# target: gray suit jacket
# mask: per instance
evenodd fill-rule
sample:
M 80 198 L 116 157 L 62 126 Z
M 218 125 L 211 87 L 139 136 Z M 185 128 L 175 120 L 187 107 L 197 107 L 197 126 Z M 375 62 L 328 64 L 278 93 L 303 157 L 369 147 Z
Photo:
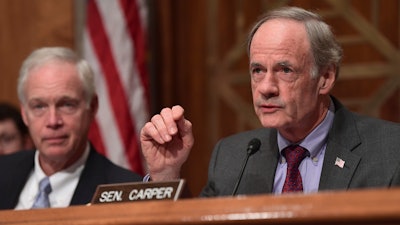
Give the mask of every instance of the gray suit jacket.
M 400 182 L 400 124 L 363 116 L 350 112 L 333 98 L 336 110 L 333 125 L 329 132 L 323 166 L 318 190 L 331 190 L 399 186 Z M 244 172 L 237 194 L 253 194 L 272 193 L 275 173 L 279 157 L 279 152 L 277 142 L 277 129 L 262 128 L 237 134 L 220 140 L 215 147 L 210 161 L 207 184 L 200 195 L 206 197 L 231 195 L 240 172 L 241 167 L 246 156 L 247 143 L 253 138 L 259 138 L 261 142 L 260 150 L 250 157 Z M 334 165 L 337 156 L 346 162 L 343 168 Z

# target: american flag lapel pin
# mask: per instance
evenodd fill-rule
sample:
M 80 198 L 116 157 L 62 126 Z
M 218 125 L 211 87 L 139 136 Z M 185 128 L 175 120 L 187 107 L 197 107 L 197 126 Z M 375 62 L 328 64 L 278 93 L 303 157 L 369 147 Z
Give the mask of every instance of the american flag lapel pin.
M 345 163 L 345 161 L 338 157 L 337 157 L 335 161 L 335 165 L 341 168 L 343 168 Z

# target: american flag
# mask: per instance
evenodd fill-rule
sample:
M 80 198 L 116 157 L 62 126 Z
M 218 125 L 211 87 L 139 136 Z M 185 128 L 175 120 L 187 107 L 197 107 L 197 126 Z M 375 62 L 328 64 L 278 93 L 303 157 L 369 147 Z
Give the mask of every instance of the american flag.
M 335 161 L 335 165 L 343 169 L 344 165 L 345 165 L 345 161 L 338 157 L 337 157 Z
M 86 7 L 86 22 L 83 37 L 83 56 L 94 69 L 96 90 L 99 98 L 99 110 L 90 131 L 89 138 L 97 150 L 109 158 L 114 163 L 142 174 L 144 173 L 139 141 L 140 129 L 148 119 L 149 98 L 148 77 L 146 62 L 146 26 L 147 9 L 144 1 L 140 0 L 88 0 Z

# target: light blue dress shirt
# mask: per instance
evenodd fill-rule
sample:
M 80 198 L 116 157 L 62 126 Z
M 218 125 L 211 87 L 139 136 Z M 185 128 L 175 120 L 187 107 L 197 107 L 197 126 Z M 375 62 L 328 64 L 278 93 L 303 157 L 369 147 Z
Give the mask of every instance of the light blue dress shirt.
M 334 117 L 334 105 L 332 101 L 331 101 L 329 110 L 323 121 L 304 139 L 298 143 L 292 143 L 287 140 L 281 136 L 278 131 L 278 145 L 280 153 L 283 149 L 292 144 L 297 144 L 307 149 L 310 153 L 310 157 L 306 157 L 300 164 L 299 169 L 302 178 L 303 186 L 303 193 L 312 193 L 318 191 L 323 162 L 324 157 L 326 148 L 326 144 L 328 133 L 332 125 Z M 273 193 L 277 194 L 281 194 L 283 186 L 285 181 L 287 170 L 287 164 L 285 158 L 281 155 L 277 166 L 274 183 Z

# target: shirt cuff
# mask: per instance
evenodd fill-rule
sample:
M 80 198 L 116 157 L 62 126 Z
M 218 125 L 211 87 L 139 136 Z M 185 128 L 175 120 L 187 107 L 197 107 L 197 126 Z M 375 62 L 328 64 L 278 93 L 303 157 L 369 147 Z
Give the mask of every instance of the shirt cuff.
M 143 182 L 150 182 L 151 180 L 150 174 L 146 174 L 143 179 Z

